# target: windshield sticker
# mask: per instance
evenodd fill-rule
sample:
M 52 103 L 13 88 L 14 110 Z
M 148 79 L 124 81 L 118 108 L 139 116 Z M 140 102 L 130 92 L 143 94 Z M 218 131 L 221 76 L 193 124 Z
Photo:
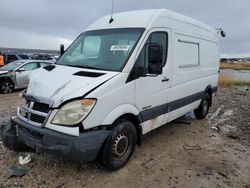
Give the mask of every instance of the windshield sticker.
M 128 51 L 130 46 L 128 45 L 112 45 L 110 49 L 110 51 Z

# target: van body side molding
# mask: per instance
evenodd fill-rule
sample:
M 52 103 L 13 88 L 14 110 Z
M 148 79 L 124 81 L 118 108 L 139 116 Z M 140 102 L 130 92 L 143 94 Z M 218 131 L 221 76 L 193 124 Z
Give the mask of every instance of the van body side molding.
M 142 123 L 157 117 L 171 112 L 178 109 L 190 104 L 199 100 L 201 100 L 204 95 L 204 91 L 198 93 L 179 99 L 178 99 L 174 101 L 157 106 L 152 108 L 141 111 L 138 116 L 141 118 L 138 118 L 138 119 L 143 122 L 139 122 Z M 212 90 L 214 94 L 217 90 L 217 87 L 215 87 Z

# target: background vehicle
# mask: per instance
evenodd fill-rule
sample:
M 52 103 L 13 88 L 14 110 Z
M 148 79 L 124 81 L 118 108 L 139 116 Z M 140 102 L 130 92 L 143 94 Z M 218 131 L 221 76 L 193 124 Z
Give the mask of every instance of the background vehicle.
M 30 59 L 28 55 L 24 54 L 20 54 L 8 52 L 7 53 L 3 53 L 4 61 L 4 63 L 5 65 L 10 63 L 11 62 L 19 60 L 26 60 Z
M 52 54 L 47 54 L 43 53 L 41 54 L 33 54 L 31 58 L 31 59 L 40 60 L 44 60 L 51 61 L 55 62 L 58 58 L 60 56 L 56 56 Z
M 10 93 L 14 91 L 14 89 L 17 89 L 26 88 L 28 85 L 31 72 L 41 67 L 51 64 L 51 62 L 47 61 L 41 61 L 43 60 L 38 61 L 34 60 L 19 60 L 10 63 L 0 68 L 0 93 Z

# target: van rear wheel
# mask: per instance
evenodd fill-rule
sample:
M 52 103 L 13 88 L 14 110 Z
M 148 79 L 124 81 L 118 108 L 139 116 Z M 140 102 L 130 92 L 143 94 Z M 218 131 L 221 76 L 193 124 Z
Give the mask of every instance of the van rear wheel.
M 99 161 L 103 167 L 109 170 L 116 170 L 120 168 L 125 165 L 130 158 L 134 151 L 136 145 L 137 135 L 135 127 L 130 121 L 124 120 L 120 120 L 113 129 L 111 134 L 106 140 L 100 152 Z
M 205 118 L 207 115 L 209 111 L 210 105 L 210 100 L 211 100 L 209 95 L 207 94 L 205 94 L 201 101 L 201 102 L 198 108 L 194 110 L 194 114 L 197 119 L 205 119 Z

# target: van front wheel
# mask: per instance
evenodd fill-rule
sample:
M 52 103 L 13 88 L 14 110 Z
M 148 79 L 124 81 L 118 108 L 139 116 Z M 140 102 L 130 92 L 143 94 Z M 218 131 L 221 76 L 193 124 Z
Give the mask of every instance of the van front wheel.
M 130 121 L 124 120 L 120 120 L 113 129 L 111 134 L 107 139 L 104 144 L 102 150 L 101 149 L 99 160 L 103 167 L 109 170 L 116 170 L 120 168 L 125 165 L 130 158 L 134 151 L 136 145 L 137 135 L 135 127 Z
M 201 102 L 198 108 L 194 110 L 194 114 L 197 119 L 205 119 L 205 118 L 207 115 L 209 111 L 210 105 L 209 106 L 210 102 L 210 96 L 207 94 L 205 94 L 201 101 Z

